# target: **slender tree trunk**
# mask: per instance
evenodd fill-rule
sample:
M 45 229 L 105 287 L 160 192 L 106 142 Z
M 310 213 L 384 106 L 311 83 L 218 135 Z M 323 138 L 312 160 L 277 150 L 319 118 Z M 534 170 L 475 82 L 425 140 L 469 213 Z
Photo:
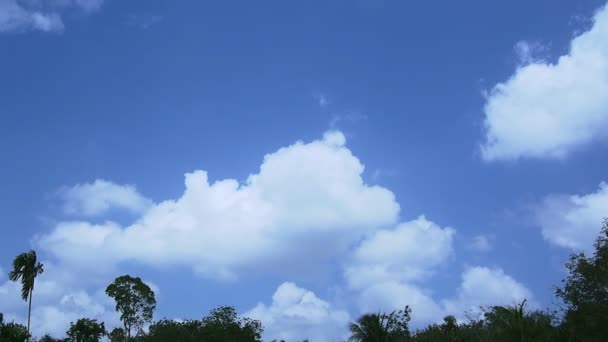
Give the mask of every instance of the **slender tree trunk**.
M 28 327 L 27 325 L 28 336 L 27 340 L 30 341 L 30 328 L 31 310 L 32 303 L 33 285 L 31 290 L 30 291 L 29 295 L 29 299 L 28 318 Z

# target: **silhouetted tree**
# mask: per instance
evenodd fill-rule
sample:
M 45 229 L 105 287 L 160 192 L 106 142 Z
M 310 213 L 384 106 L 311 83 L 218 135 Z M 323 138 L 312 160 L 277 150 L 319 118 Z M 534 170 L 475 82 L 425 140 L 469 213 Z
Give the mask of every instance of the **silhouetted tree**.
M 55 338 L 47 334 L 43 336 L 38 339 L 38 342 L 70 342 L 70 340 L 66 338 L 62 339 L 58 338 Z
M 366 314 L 360 317 L 357 321 L 350 324 L 349 328 L 351 335 L 348 341 L 355 342 L 393 342 L 410 341 L 409 322 L 411 318 L 411 309 L 407 305 L 404 310 L 393 311 L 391 314 Z
M 261 335 L 263 331 L 261 322 L 247 318 L 240 318 L 233 307 L 225 306 L 221 306 L 212 310 L 209 315 L 201 320 L 188 320 L 181 322 L 166 319 L 156 322 L 150 326 L 149 332 L 144 341 L 149 342 L 176 341 L 191 342 L 197 342 L 201 341 L 210 342 L 257 342 L 261 341 Z
M 116 305 L 115 310 L 121 314 L 120 318 L 124 325 L 124 330 L 126 333 L 126 339 L 130 341 L 132 329 L 136 329 L 137 333 L 141 330 L 145 322 L 151 322 L 154 311 L 156 307 L 156 302 L 154 293 L 151 288 L 147 285 L 138 277 L 135 278 L 128 275 L 124 275 L 115 279 L 115 281 L 106 288 L 106 294 L 115 300 Z
M 5 342 L 24 342 L 28 340 L 30 336 L 27 330 L 27 328 L 19 324 L 13 322 L 9 323 L 5 323 L 3 315 L 0 312 L 0 341 Z
M 234 307 L 226 306 L 221 306 L 210 311 L 210 315 L 202 319 L 203 333 L 206 339 L 211 342 L 214 341 L 221 342 L 226 341 L 248 341 L 252 342 L 261 341 L 261 336 L 263 329 L 260 321 L 249 319 L 251 318 L 239 318 Z
M 565 304 L 564 327 L 576 341 L 598 341 L 605 340 L 608 335 L 608 218 L 604 222 L 600 233 L 594 244 L 595 251 L 592 256 L 586 257 L 584 253 L 572 255 L 570 261 L 566 264 L 569 274 L 562 282 L 562 287 L 556 290 L 556 294 Z
M 120 328 L 114 328 L 108 335 L 108 340 L 109 338 L 110 342 L 123 342 L 127 339 L 124 329 Z
M 37 256 L 35 251 L 32 250 L 28 252 L 18 255 L 13 261 L 12 270 L 9 274 L 9 279 L 15 282 L 20 280 L 22 285 L 21 295 L 23 300 L 28 301 L 29 297 L 27 332 L 30 333 L 30 324 L 32 300 L 32 296 L 36 277 L 44 272 L 43 265 L 37 261 Z
M 97 320 L 85 318 L 81 318 L 74 323 L 72 322 L 68 331 L 66 332 L 70 342 L 99 342 L 104 335 L 106 335 L 106 332 L 104 323 L 98 323 Z

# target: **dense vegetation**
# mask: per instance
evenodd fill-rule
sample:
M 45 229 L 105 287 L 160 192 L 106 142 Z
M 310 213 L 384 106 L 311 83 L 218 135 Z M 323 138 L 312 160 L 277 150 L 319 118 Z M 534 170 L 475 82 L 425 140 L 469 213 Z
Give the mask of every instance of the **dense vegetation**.
M 481 316 L 468 318 L 467 322 L 459 323 L 453 315 L 445 317 L 443 323 L 432 325 L 412 333 L 409 324 L 413 312 L 409 307 L 390 313 L 367 313 L 348 326 L 351 335 L 349 342 L 416 342 L 439 341 L 451 342 L 554 341 L 608 341 L 608 220 L 606 220 L 596 241 L 594 255 L 574 254 L 566 265 L 569 273 L 555 293 L 562 305 L 556 311 L 527 310 L 526 301 L 514 306 L 495 306 L 483 308 Z M 263 329 L 260 321 L 239 317 L 233 307 L 222 306 L 212 310 L 208 316 L 198 320 L 179 321 L 164 319 L 152 323 L 153 313 L 156 307 L 154 292 L 141 279 L 126 275 L 118 278 L 107 287 L 106 292 L 116 302 L 116 310 L 121 316 L 123 327 L 107 331 L 103 322 L 84 317 L 72 323 L 64 338 L 59 339 L 46 335 L 38 339 L 30 338 L 29 325 L 35 278 L 43 272 L 43 265 L 37 261 L 36 253 L 32 251 L 16 256 L 9 278 L 22 284 L 22 298 L 28 302 L 28 328 L 13 322 L 5 322 L 0 313 L 0 342 L 23 342 L 28 340 L 42 342 L 98 342 L 105 336 L 112 342 L 157 342 L 172 341 L 195 342 L 260 342 Z

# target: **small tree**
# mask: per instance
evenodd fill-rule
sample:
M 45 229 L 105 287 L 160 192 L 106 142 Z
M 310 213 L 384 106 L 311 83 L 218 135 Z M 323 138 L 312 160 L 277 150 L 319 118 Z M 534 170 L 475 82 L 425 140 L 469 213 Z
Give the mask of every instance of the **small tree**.
M 108 335 L 110 342 L 124 342 L 126 339 L 126 335 L 124 329 L 120 328 L 114 328 Z
M 28 332 L 26 327 L 19 324 L 13 322 L 9 323 L 4 323 L 2 314 L 0 314 L 0 341 L 5 342 L 3 341 L 12 342 L 24 342 L 28 340 L 30 336 Z
M 70 342 L 70 340 L 66 338 L 65 339 L 55 338 L 47 334 L 38 339 L 38 342 Z
M 106 294 L 115 300 L 116 305 L 114 309 L 121 314 L 120 318 L 124 325 L 124 330 L 126 333 L 126 339 L 130 340 L 133 329 L 137 332 L 141 331 L 145 323 L 151 322 L 156 305 L 155 295 L 151 288 L 147 285 L 138 277 L 135 278 L 128 275 L 124 275 L 115 279 L 115 281 L 106 288 Z
M 349 324 L 349 329 L 351 333 L 349 340 L 351 342 L 365 342 L 386 341 L 395 342 L 410 341 L 409 321 L 411 320 L 411 309 L 407 306 L 402 310 L 394 311 L 389 314 L 366 314 L 362 316 L 355 322 Z
M 231 341 L 256 342 L 261 341 L 261 335 L 263 331 L 262 325 L 260 321 L 247 318 L 239 318 L 234 307 L 228 306 L 221 306 L 211 310 L 210 315 L 202 319 L 202 323 L 201 332 L 206 341 L 215 342 Z
M 70 342 L 99 342 L 104 335 L 105 337 L 106 333 L 104 323 L 99 323 L 93 319 L 81 318 L 75 323 L 72 322 L 68 331 L 66 332 Z
M 594 246 L 595 250 L 592 256 L 586 257 L 583 253 L 570 256 L 570 261 L 566 264 L 569 274 L 562 282 L 563 286 L 556 290 L 556 294 L 566 305 L 564 319 L 564 325 L 575 340 L 596 341 L 604 340 L 608 334 L 608 219 L 605 219 L 600 234 L 596 240 Z

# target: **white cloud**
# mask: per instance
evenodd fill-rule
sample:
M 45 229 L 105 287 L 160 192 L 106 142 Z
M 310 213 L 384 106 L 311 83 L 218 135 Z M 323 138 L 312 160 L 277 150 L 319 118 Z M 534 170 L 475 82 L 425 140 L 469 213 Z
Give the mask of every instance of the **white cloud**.
M 103 3 L 103 0 L 57 0 L 44 2 L 39 0 L 26 1 L 12 0 L 0 0 L 0 32 L 23 32 L 33 30 L 37 30 L 45 32 L 61 32 L 64 28 L 64 24 L 61 17 L 61 13 L 66 9 L 71 7 L 80 9 L 87 12 L 91 12 L 99 9 Z
M 85 222 L 64 222 L 57 225 L 54 231 L 36 239 L 38 245 L 68 264 L 80 263 L 84 266 L 96 261 L 100 265 L 109 266 L 120 261 L 133 260 L 159 266 L 180 264 L 192 266 L 200 274 L 219 278 L 234 279 L 239 270 L 271 266 L 284 266 L 297 260 L 303 263 L 320 264 L 332 257 L 344 253 L 350 244 L 379 227 L 394 225 L 400 209 L 392 193 L 386 189 L 365 184 L 361 176 L 365 167 L 345 146 L 345 136 L 339 132 L 327 132 L 322 139 L 305 144 L 300 142 L 266 155 L 258 173 L 250 175 L 244 185 L 230 179 L 210 183 L 205 171 L 196 171 L 186 175 L 184 194 L 178 200 L 167 200 L 151 207 L 132 225 L 125 227 L 112 223 L 96 225 Z M 310 245 L 315 245 L 315 253 L 311 256 Z
M 489 268 L 477 266 L 468 268 L 462 273 L 462 281 L 455 295 L 441 300 L 436 299 L 431 291 L 423 285 L 405 281 L 388 280 L 375 283 L 356 293 L 357 301 L 361 312 L 389 312 L 402 309 L 408 304 L 412 310 L 412 327 L 421 327 L 428 324 L 440 322 L 445 315 L 453 315 L 463 319 L 465 313 L 479 313 L 480 306 L 501 305 L 510 305 L 518 303 L 526 299 L 533 301 L 534 299 L 531 291 L 498 268 Z
M 433 269 L 447 260 L 453 251 L 452 245 L 455 232 L 451 227 L 442 228 L 422 216 L 415 220 L 399 224 L 394 230 L 379 230 L 363 241 L 353 254 L 353 260 L 345 269 L 345 276 L 350 287 L 360 289 L 378 283 L 388 281 L 406 281 L 419 280 L 432 273 Z
M 531 292 L 501 270 L 482 267 L 467 268 L 462 274 L 462 282 L 456 295 L 442 300 L 435 298 L 428 284 L 434 281 L 431 275 L 446 263 L 453 254 L 454 229 L 449 227 L 443 228 L 421 216 L 415 220 L 401 224 L 391 230 L 380 230 L 364 239 L 354 252 L 345 268 L 345 280 L 355 298 L 361 312 L 387 312 L 402 309 L 408 304 L 412 309 L 412 326 L 417 327 L 438 322 L 447 314 L 461 314 L 466 310 L 477 308 L 481 305 L 498 305 L 509 304 L 526 299 L 532 299 Z M 486 238 L 478 240 L 482 242 L 484 249 L 488 248 Z
M 123 209 L 136 213 L 142 213 L 152 206 L 153 202 L 140 194 L 134 186 L 130 185 L 120 185 L 104 180 L 97 180 L 92 183 L 79 184 L 69 188 L 64 188 L 59 191 L 59 194 L 64 201 L 64 211 L 68 214 L 91 216 L 101 215 L 114 208 Z
M 412 308 L 412 324 L 417 327 L 432 323 L 439 322 L 444 315 L 442 307 L 433 299 L 432 294 L 422 286 L 413 284 L 406 282 L 388 281 L 373 284 L 361 291 L 358 296 L 358 304 L 361 312 L 390 312 L 401 309 L 408 305 Z
M 285 282 L 277 288 L 272 298 L 272 303 L 268 305 L 260 303 L 243 315 L 251 318 L 261 320 L 264 325 L 264 340 L 273 340 L 300 341 L 307 339 L 313 341 L 326 342 L 344 339 L 347 325 L 349 321 L 349 315 L 346 311 L 333 309 L 329 303 L 319 298 L 311 291 L 301 288 L 290 282 Z
M 473 313 L 478 312 L 480 307 L 499 305 L 513 305 L 521 302 L 525 299 L 533 301 L 533 293 L 523 285 L 510 276 L 505 274 L 503 270 L 498 268 L 476 267 L 471 267 L 466 269 L 462 276 L 462 282 L 459 288 L 456 298 L 445 300 L 441 303 L 444 307 L 445 313 L 457 316 L 467 312 Z
M 413 324 L 418 326 L 439 321 L 442 317 L 442 307 L 435 302 L 430 292 L 420 283 L 434 273 L 436 269 L 446 262 L 453 253 L 453 237 L 456 231 L 449 227 L 443 228 L 421 216 L 415 220 L 399 224 L 393 230 L 380 230 L 364 239 L 354 251 L 350 261 L 346 265 L 344 273 L 347 284 L 357 298 L 357 303 L 361 312 L 388 312 L 410 306 L 413 311 Z
M 583 195 L 569 195 L 559 194 L 547 196 L 543 201 L 535 210 L 535 215 L 536 221 L 542 229 L 542 233 L 544 238 L 555 245 L 568 248 L 579 251 L 591 252 L 593 249 L 593 244 L 599 233 L 602 225 L 602 220 L 608 216 L 608 184 L 601 183 L 597 192 Z
M 15 0 L 0 0 L 0 32 L 38 30 L 48 32 L 58 32 L 63 30 L 64 26 L 60 16 L 56 13 L 45 13 L 35 10 L 28 10 Z
M 529 64 L 536 63 L 546 63 L 539 55 L 543 53 L 546 49 L 543 45 L 537 42 L 521 41 L 516 43 L 514 48 L 517 56 L 519 60 L 520 66 L 525 66 Z
M 488 252 L 492 250 L 492 245 L 491 238 L 485 235 L 478 235 L 474 237 L 473 238 L 469 247 L 479 252 Z
M 600 10 L 596 15 L 591 29 L 572 40 L 569 53 L 560 57 L 556 63 L 552 64 L 539 61 L 532 62 L 529 45 L 520 46 L 520 55 L 530 63 L 519 67 L 508 81 L 496 85 L 490 92 L 485 105 L 485 140 L 481 149 L 483 157 L 486 161 L 502 160 L 515 160 L 521 158 L 564 158 L 574 150 L 594 142 L 605 140 L 608 136 L 608 66 L 608 7 Z

